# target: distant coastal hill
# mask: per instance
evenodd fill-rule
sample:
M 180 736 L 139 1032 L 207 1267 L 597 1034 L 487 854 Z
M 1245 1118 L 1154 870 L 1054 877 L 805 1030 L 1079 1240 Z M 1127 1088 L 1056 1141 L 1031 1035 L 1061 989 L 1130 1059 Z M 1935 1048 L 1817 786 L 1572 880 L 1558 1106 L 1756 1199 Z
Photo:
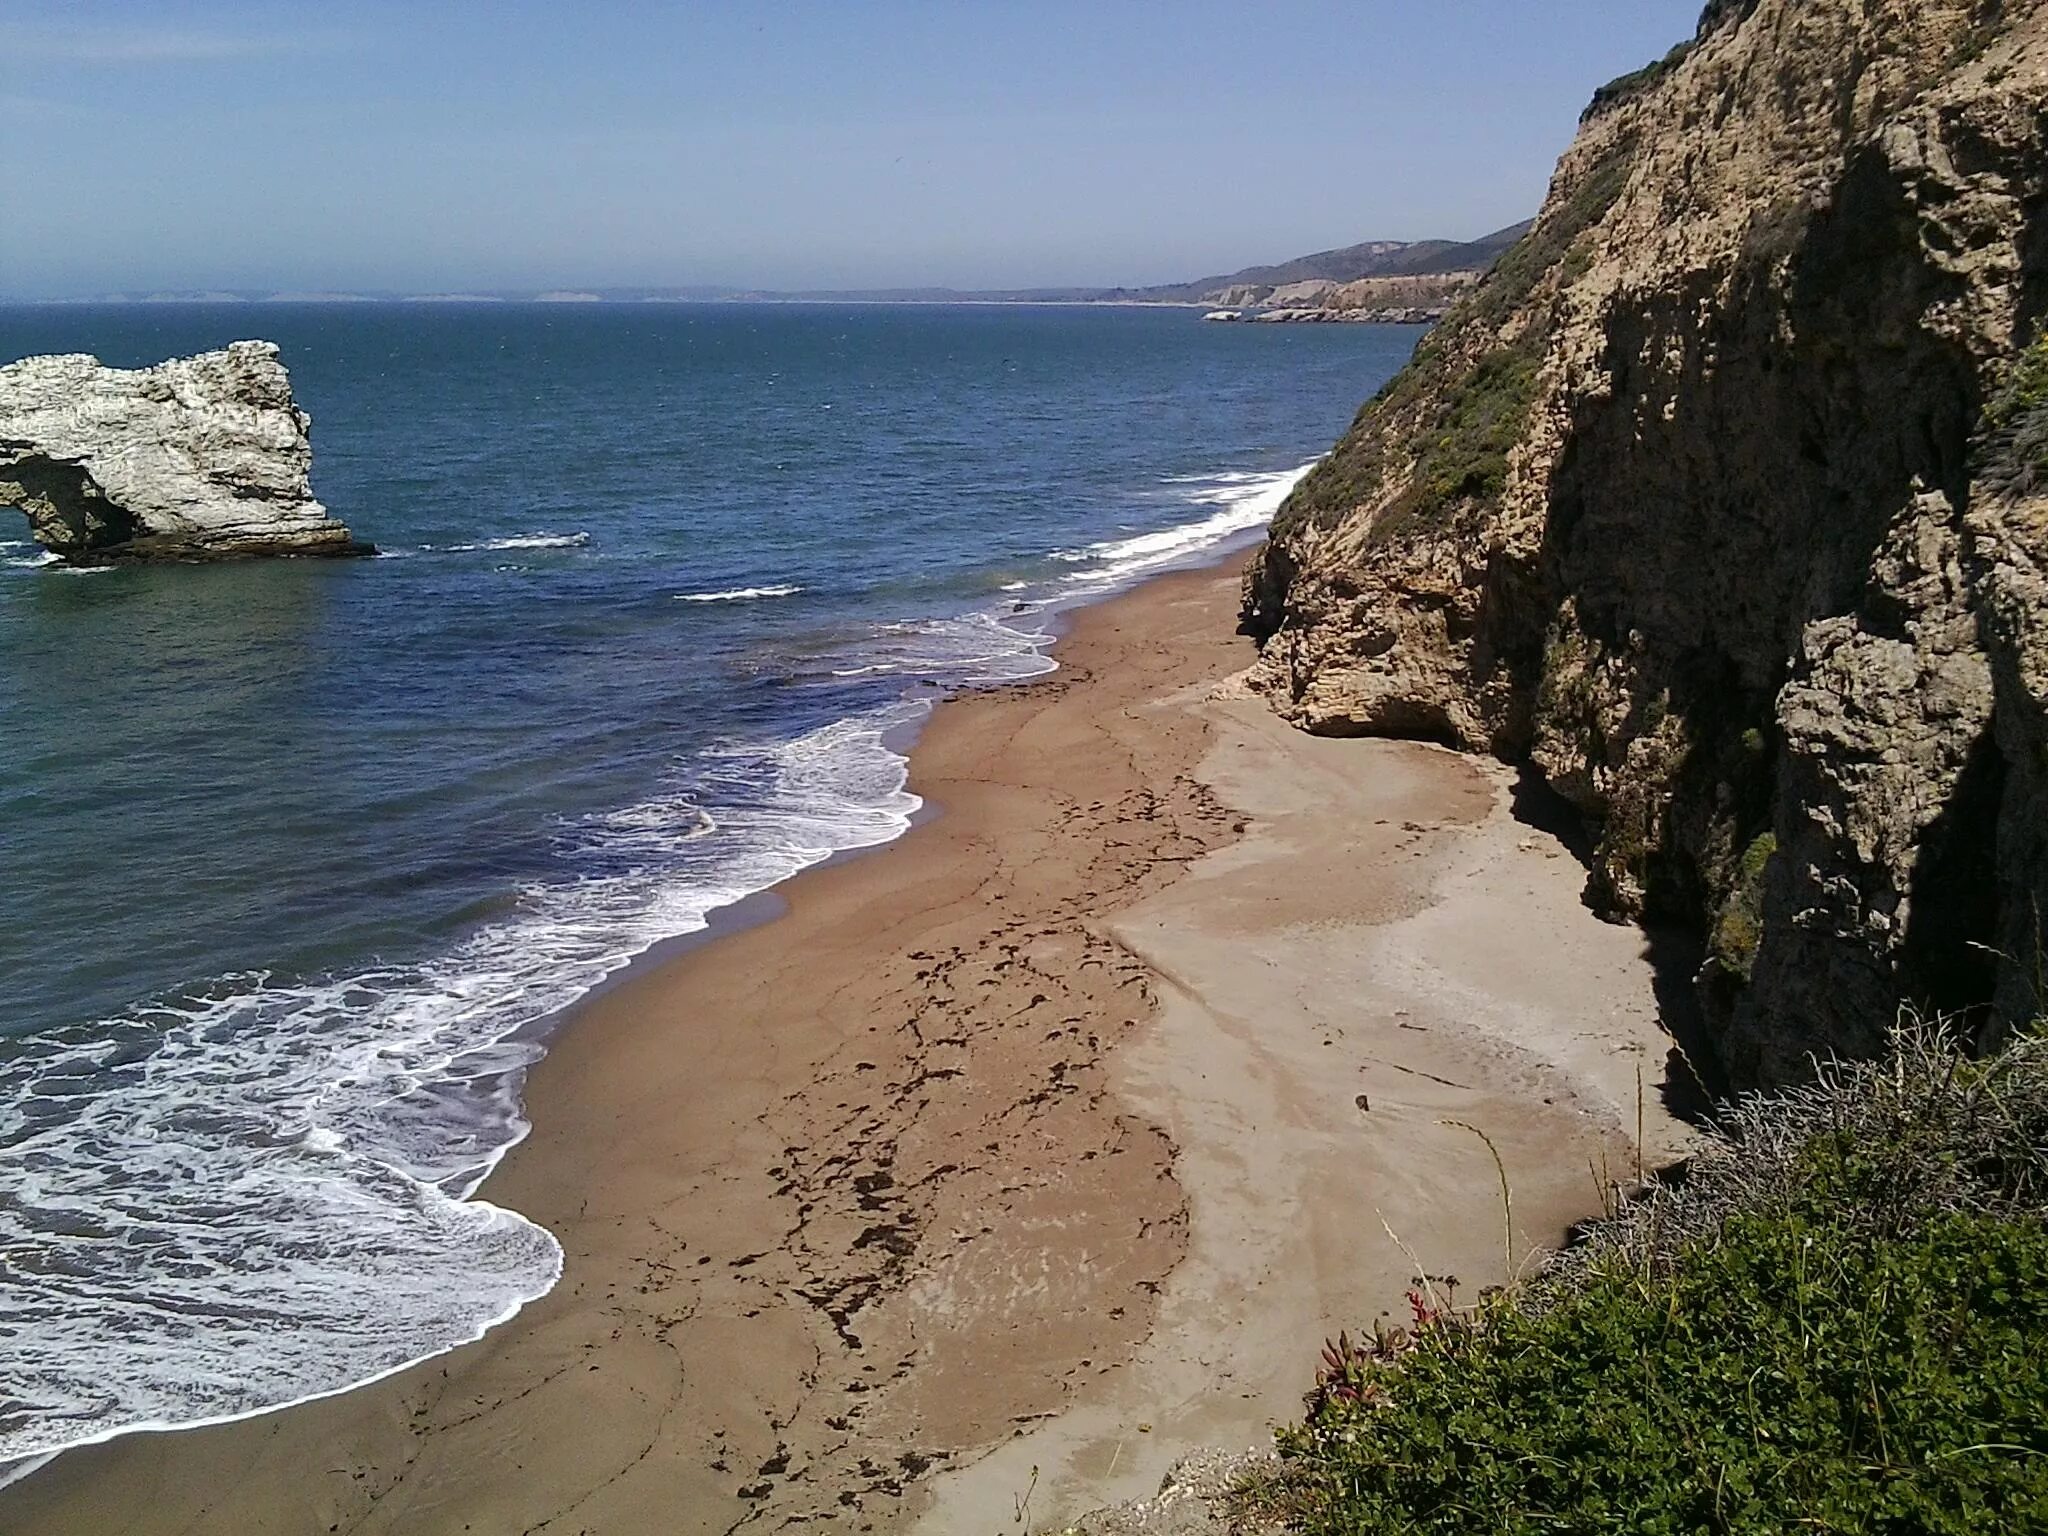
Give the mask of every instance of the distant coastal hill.
M 1415 242 L 1372 242 L 1320 252 L 1275 265 L 1253 267 L 1184 284 L 1121 292 L 1121 296 L 1158 302 L 1226 303 L 1297 302 L 1332 289 L 1368 280 L 1434 278 L 1485 271 L 1531 227 L 1526 220 L 1468 243 L 1434 240 Z M 1290 290 L 1295 293 L 1276 295 L 1275 290 Z
M 1134 303 L 1251 306 L 1277 304 L 1348 308 L 1394 303 L 1437 303 L 1437 283 L 1453 289 L 1485 271 L 1530 228 L 1526 221 L 1472 241 L 1372 241 L 1181 283 L 1136 287 L 1058 287 L 992 290 L 963 290 L 941 287 L 834 290 L 779 290 L 705 286 L 522 290 L 474 290 L 435 293 L 235 290 L 125 292 L 57 302 L 124 303 L 229 302 L 317 303 L 380 302 L 669 302 Z

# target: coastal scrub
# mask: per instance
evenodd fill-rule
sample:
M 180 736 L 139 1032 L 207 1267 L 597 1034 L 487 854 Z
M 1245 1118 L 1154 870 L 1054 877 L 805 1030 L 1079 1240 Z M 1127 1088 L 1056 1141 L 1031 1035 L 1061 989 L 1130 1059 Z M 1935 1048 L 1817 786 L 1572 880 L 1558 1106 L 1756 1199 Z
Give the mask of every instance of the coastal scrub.
M 1896 1061 L 1825 1067 L 1815 1085 L 1736 1106 L 1683 1181 L 1658 1189 L 1602 1224 L 1534 1281 L 1468 1312 L 1423 1308 L 1405 1348 L 1329 1354 L 1306 1422 L 1280 1435 L 1285 1471 L 1248 1496 L 1307 1533 L 1612 1531 L 1621 1532 L 1989 1532 L 2048 1528 L 2048 1133 L 2048 1049 L 2029 1036 L 1989 1063 L 1967 1061 L 1941 1042 L 1901 1038 Z

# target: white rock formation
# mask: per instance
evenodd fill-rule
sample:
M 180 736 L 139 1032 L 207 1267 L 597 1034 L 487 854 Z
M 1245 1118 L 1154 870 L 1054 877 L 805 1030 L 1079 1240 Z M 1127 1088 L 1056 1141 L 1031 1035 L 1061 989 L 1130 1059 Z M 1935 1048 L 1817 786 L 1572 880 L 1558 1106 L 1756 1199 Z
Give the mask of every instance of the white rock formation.
M 224 349 L 133 371 L 109 368 L 85 354 L 32 357 L 0 368 L 0 504 L 21 508 L 38 543 L 73 563 L 87 565 L 150 560 L 207 560 L 276 555 L 348 555 L 374 552 L 332 517 L 310 491 L 309 417 L 297 407 L 274 343 L 242 340 Z

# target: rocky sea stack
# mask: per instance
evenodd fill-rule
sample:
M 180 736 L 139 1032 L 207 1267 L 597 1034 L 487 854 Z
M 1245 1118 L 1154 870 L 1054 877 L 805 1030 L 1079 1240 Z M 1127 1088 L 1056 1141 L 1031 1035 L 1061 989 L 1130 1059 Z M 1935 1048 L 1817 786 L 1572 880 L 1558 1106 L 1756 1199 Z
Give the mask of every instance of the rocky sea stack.
M 200 561 L 286 555 L 342 556 L 374 553 L 312 497 L 309 417 L 297 407 L 274 343 L 242 340 L 223 349 L 138 370 L 110 369 L 84 353 L 30 358 L 0 368 L 0 504 L 22 509 L 39 544 L 74 565 L 142 561 Z
M 2048 121 L 2048 9 L 2020 0 L 1714 0 L 1691 43 L 1598 94 L 1536 224 L 1450 315 L 1289 502 L 1247 578 L 1244 621 L 1264 642 L 1256 679 L 1285 714 L 1314 732 L 1419 735 L 1528 763 L 1584 813 L 1597 835 L 1591 895 L 1612 916 L 1688 923 L 1707 943 L 1700 983 L 1721 1065 L 1736 1086 L 1802 1076 L 1810 1052 L 1876 1053 L 1900 1003 L 1969 1016 L 1989 1035 L 2040 1012 L 2048 958 Z

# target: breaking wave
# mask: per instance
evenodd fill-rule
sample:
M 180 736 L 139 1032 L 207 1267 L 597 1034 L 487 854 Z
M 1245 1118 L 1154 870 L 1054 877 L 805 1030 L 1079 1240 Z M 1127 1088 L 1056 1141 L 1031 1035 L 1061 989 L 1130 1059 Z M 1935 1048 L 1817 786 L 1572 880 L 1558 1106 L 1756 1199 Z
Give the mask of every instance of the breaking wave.
M 1205 476 L 1175 477 L 1163 483 L 1194 488 L 1176 493 L 1197 504 L 1216 508 L 1204 518 L 1164 529 L 1053 553 L 1053 559 L 1082 568 L 1066 578 L 1064 586 L 1095 592 L 1116 587 L 1198 557 L 1226 542 L 1264 527 L 1318 460 L 1276 473 L 1228 472 Z
M 559 534 L 542 532 L 512 536 L 484 541 L 459 543 L 441 546 L 421 546 L 426 550 L 443 553 L 496 552 L 579 548 L 589 545 L 590 535 L 586 532 Z
M 771 585 L 702 592 L 676 594 L 676 600 L 695 603 L 726 602 L 778 598 L 797 595 L 806 589 L 793 583 Z
M 524 890 L 513 913 L 437 957 L 326 977 L 234 976 L 87 1027 L 0 1042 L 0 1284 L 9 1298 L 0 1319 L 0 1459 L 27 1458 L 132 1431 L 219 1422 L 351 1388 L 476 1338 L 554 1285 L 562 1260 L 556 1239 L 522 1215 L 470 1197 L 490 1169 L 526 1133 L 519 1088 L 539 1049 L 532 1032 L 658 941 L 703 929 L 711 913 L 842 851 L 886 842 L 905 830 L 920 801 L 905 789 L 907 762 L 886 740 L 923 708 L 905 702 L 774 744 L 731 744 L 700 755 L 661 797 L 560 828 L 561 854 L 574 877 Z

